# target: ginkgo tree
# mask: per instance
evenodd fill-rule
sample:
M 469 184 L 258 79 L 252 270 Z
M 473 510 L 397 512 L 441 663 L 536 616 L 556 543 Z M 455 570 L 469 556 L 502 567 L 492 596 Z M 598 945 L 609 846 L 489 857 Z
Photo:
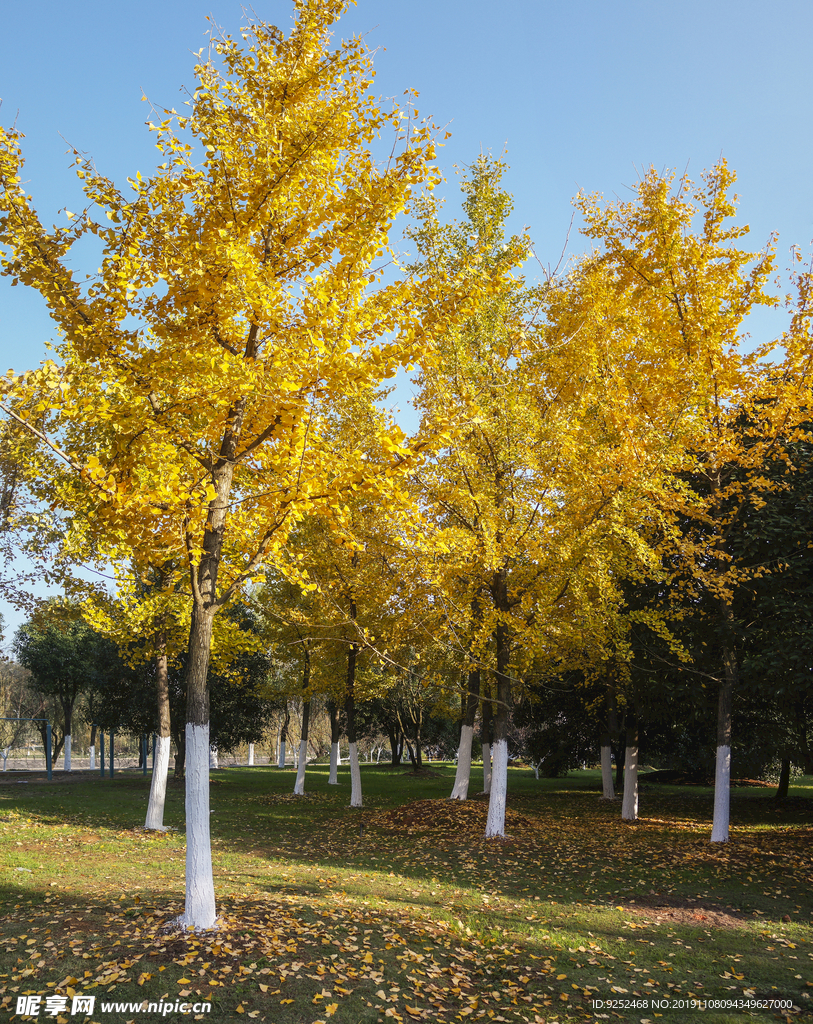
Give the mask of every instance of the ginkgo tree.
M 779 304 L 767 289 L 774 272 L 773 238 L 760 253 L 741 247 L 748 227 L 731 225 L 736 209 L 733 172 L 723 161 L 706 174 L 702 184 L 651 171 L 641 179 L 631 200 L 607 203 L 599 196 L 582 196 L 577 200 L 595 247 L 551 295 L 548 311 L 552 340 L 578 336 L 583 351 L 593 354 L 594 377 L 605 383 L 600 413 L 618 436 L 617 474 L 625 483 L 638 475 L 649 492 L 652 515 L 644 531 L 657 555 L 679 566 L 671 581 L 688 601 L 702 596 L 715 607 L 719 618 L 720 673 L 713 843 L 728 839 L 731 730 L 731 711 L 739 676 L 732 605 L 737 588 L 764 569 L 736 562 L 728 540 L 748 507 L 776 486 L 762 470 L 783 437 L 795 437 L 806 412 L 813 355 L 810 327 L 810 274 L 797 274 L 791 326 L 786 335 L 748 349 L 744 345 L 746 316 L 757 306 Z M 667 628 L 668 611 L 659 624 Z
M 327 703 L 344 709 L 348 742 L 351 783 L 351 806 L 362 806 L 363 801 L 356 729 L 356 706 L 374 697 L 382 697 L 393 681 L 386 671 L 398 668 L 403 638 L 410 633 L 414 603 L 407 611 L 400 595 L 403 585 L 396 568 L 400 538 L 398 519 L 416 520 L 417 512 L 410 508 L 407 494 L 400 488 L 388 509 L 361 492 L 349 493 L 342 509 L 342 525 L 329 523 L 326 516 L 309 516 L 292 536 L 287 549 L 295 556 L 299 573 L 307 578 L 314 589 L 303 596 L 281 581 L 272 581 L 255 597 L 265 616 L 275 624 L 274 632 L 297 650 L 303 665 L 303 700 L 306 706 L 312 694 L 325 698 Z M 360 444 L 373 454 L 377 433 L 370 428 L 386 415 L 369 403 L 352 402 L 353 417 L 329 428 L 337 443 Z M 295 792 L 303 792 L 307 720 L 304 711 L 300 763 Z M 331 736 L 332 755 L 331 766 L 334 770 L 338 756 L 338 737 Z
M 447 635 L 460 654 L 468 689 L 459 756 L 462 769 L 452 796 L 464 799 L 478 678 L 486 671 L 494 682 L 480 678 L 485 702 L 493 711 L 492 768 L 487 836 L 504 835 L 508 756 L 508 729 L 512 699 L 531 663 L 562 666 L 589 646 L 600 646 L 619 596 L 618 581 L 640 572 L 652 556 L 635 531 L 643 512 L 642 494 L 633 481 L 604 473 L 619 457 L 614 432 L 606 430 L 595 408 L 602 384 L 580 352 L 581 340 L 552 338 L 547 288 L 527 289 L 520 270 L 530 251 L 527 237 L 507 237 L 504 227 L 512 204 L 501 183 L 504 166 L 485 157 L 474 163 L 463 183 L 465 220 L 443 226 L 430 202 L 415 238 L 424 263 L 437 275 L 470 261 L 492 282 L 463 324 L 450 326 L 439 339 L 437 357 L 423 369 L 417 401 L 427 422 L 440 410 L 460 410 L 466 421 L 438 456 L 415 476 L 434 528 L 425 567 L 447 616 Z
M 376 385 L 421 355 L 440 320 L 449 324 L 464 313 L 479 280 L 469 277 L 384 279 L 390 227 L 424 188 L 435 185 L 433 127 L 398 109 L 383 110 L 371 95 L 371 57 L 358 38 L 330 48 L 330 34 L 346 0 L 297 0 L 295 24 L 289 34 L 257 21 L 244 29 L 242 43 L 223 35 L 196 67 L 197 86 L 186 111 L 166 111 L 152 127 L 163 162 L 152 176 L 129 178 L 129 192 L 121 191 L 78 152 L 74 161 L 89 204 L 64 227 L 44 228 L 21 181 L 21 135 L 14 129 L 0 134 L 0 239 L 3 273 L 41 292 L 63 337 L 59 361 L 5 383 L 22 422 L 48 408 L 57 422 L 43 442 L 59 448 L 74 477 L 73 496 L 100 535 L 129 553 L 173 552 L 186 563 L 191 615 L 187 668 L 187 835 L 185 928 L 210 929 L 216 920 L 209 831 L 207 671 L 214 618 L 283 548 L 292 528 L 304 515 L 330 510 L 330 521 L 341 527 L 345 492 L 364 489 L 386 506 L 400 476 L 414 467 L 427 438 L 410 446 L 383 426 L 376 459 L 326 443 L 321 426 L 334 399 Z M 98 275 L 82 282 L 67 264 L 72 244 L 94 234 L 104 250 Z M 381 164 L 374 155 L 380 134 L 394 133 L 392 155 Z

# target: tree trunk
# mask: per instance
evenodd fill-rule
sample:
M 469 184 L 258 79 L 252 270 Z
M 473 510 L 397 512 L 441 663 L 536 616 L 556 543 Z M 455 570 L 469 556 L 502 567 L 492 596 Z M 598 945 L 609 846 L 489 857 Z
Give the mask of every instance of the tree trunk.
M 249 743 L 248 747 L 247 766 L 254 766 L 254 743 Z
M 330 720 L 331 738 L 330 767 L 329 784 L 338 785 L 338 773 L 340 730 L 338 708 L 333 700 L 328 700 L 328 711 Z
M 52 742 L 51 755 L 52 765 L 55 765 L 63 746 L 64 736 L 58 739 L 56 729 L 52 729 L 52 733 L 51 738 Z M 45 721 L 38 721 L 34 723 L 41 737 L 43 746 L 43 751 L 46 752 L 47 736 L 47 729 Z
M 64 730 L 64 745 L 63 770 L 67 772 L 71 771 L 72 720 L 72 715 L 73 701 L 62 701 L 65 725 Z
M 483 793 L 489 795 L 491 791 L 491 742 L 493 727 L 493 706 L 490 698 L 487 694 L 483 699 L 482 706 L 481 731 L 482 739 L 483 781 Z
M 297 773 L 294 790 L 294 795 L 304 795 L 305 774 L 307 761 L 307 749 L 309 729 L 309 723 L 311 704 L 309 695 L 310 677 L 310 666 L 309 653 L 306 647 L 305 652 L 305 662 L 303 670 L 303 706 L 301 734 Z
M 174 777 L 176 781 L 184 780 L 185 774 L 185 761 L 186 755 L 185 728 L 173 730 L 173 737 L 176 747 L 176 751 L 174 767 Z
M 787 799 L 789 790 L 790 770 L 791 762 L 789 757 L 783 757 L 781 761 L 779 780 L 777 790 L 775 794 L 775 800 L 782 801 Z
M 802 767 L 804 775 L 813 775 L 813 755 L 808 738 L 807 723 L 804 714 L 804 706 L 802 701 L 796 701 L 794 704 L 794 713 L 796 724 L 796 729 L 799 749 L 802 756 Z
M 278 768 L 285 768 L 286 750 L 286 743 L 290 719 L 290 711 L 286 701 L 285 710 L 285 716 L 280 731 L 280 735 L 278 747 Z
M 624 780 L 624 767 L 626 743 L 625 730 L 623 735 L 624 745 L 622 746 L 620 740 L 617 747 L 612 747 L 612 752 L 616 761 L 615 784 L 615 788 L 623 792 Z
M 209 789 L 209 702 L 207 676 L 213 624 L 214 611 L 195 602 L 193 606 L 188 655 L 187 696 L 185 797 L 186 811 L 186 881 L 185 910 L 178 923 L 187 929 L 208 930 L 216 925 L 216 912 L 211 855 Z
M 393 724 L 387 728 L 392 758 L 392 767 L 398 767 L 401 763 L 403 745 L 402 738 L 402 734 L 399 728 Z
M 612 753 L 609 736 L 603 736 L 601 743 L 601 767 L 602 777 L 603 797 L 608 800 L 615 800 L 615 793 L 613 784 L 612 763 Z
M 94 722 L 91 726 L 91 733 L 89 749 L 89 767 L 92 771 L 96 767 L 95 750 L 95 746 L 97 726 Z
M 490 797 L 485 837 L 503 837 L 505 833 L 505 818 L 507 794 L 508 745 L 509 712 L 511 699 L 511 684 L 508 672 L 510 652 L 508 630 L 504 622 L 499 620 L 495 631 L 497 703 L 493 719 L 493 743 L 491 751 L 492 764 Z M 495 608 L 502 610 L 507 606 L 507 582 L 504 572 L 500 572 L 495 579 Z
M 731 716 L 733 695 L 737 680 L 738 670 L 735 652 L 727 640 L 723 647 L 724 677 L 720 687 L 718 705 L 717 738 L 713 823 L 711 842 L 727 842 L 729 838 L 730 808 L 731 742 Z M 727 618 L 733 618 L 730 608 L 726 606 Z
M 413 772 L 417 771 L 418 765 L 413 746 L 409 739 L 405 738 L 405 742 L 407 747 L 408 754 L 412 768 Z
M 355 724 L 355 705 L 354 688 L 357 653 L 357 647 L 351 643 L 348 649 L 348 659 L 346 700 L 347 734 L 349 745 L 349 757 L 351 776 L 351 807 L 362 807 L 363 803 Z
M 615 790 L 613 784 L 612 767 L 611 763 L 613 751 L 613 739 L 618 740 L 619 729 L 615 682 L 614 676 L 610 675 L 608 681 L 606 696 L 606 729 L 602 732 L 601 747 L 601 760 L 603 795 L 604 799 L 615 800 Z M 620 769 L 620 757 L 616 763 Z
M 626 737 L 626 747 L 624 769 L 624 784 L 621 816 L 623 820 L 636 821 L 638 817 L 638 731 L 637 721 L 627 724 Z
M 145 825 L 145 829 L 162 831 L 166 830 L 163 822 L 171 739 L 170 709 L 168 687 L 168 670 L 165 639 L 162 635 L 159 639 L 159 648 L 156 657 L 156 695 L 158 724 L 150 792 Z
M 463 711 L 455 781 L 450 798 L 464 801 L 467 799 L 471 768 L 471 752 L 475 718 L 479 703 L 480 685 L 480 669 L 473 669 L 468 673 L 467 688 L 463 700 Z
M 209 707 L 208 674 L 214 617 L 218 609 L 217 582 L 235 464 L 235 457 L 247 401 L 240 398 L 229 411 L 229 421 L 223 435 L 219 452 L 211 472 L 214 495 L 208 506 L 206 526 L 202 538 L 202 549 L 197 556 L 189 547 L 190 569 L 193 598 L 187 661 L 186 690 L 187 707 L 185 740 L 186 754 L 185 790 L 186 830 L 186 884 L 184 913 L 176 921 L 181 927 L 197 931 L 213 929 L 217 922 L 211 855 L 209 795 Z

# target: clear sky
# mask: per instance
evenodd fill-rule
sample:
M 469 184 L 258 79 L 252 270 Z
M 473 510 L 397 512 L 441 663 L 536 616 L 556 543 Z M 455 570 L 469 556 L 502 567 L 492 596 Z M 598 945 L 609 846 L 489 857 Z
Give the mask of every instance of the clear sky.
M 376 90 L 383 96 L 401 97 L 407 87 L 419 90 L 418 109 L 453 133 L 438 159 L 449 180 L 450 209 L 457 213 L 453 166 L 469 163 L 482 151 L 503 154 L 511 168 L 506 184 L 515 197 L 514 226 L 529 225 L 540 261 L 557 264 L 572 214 L 570 199 L 579 189 L 623 196 L 645 168 L 686 170 L 696 178 L 722 155 L 738 173 L 742 219 L 751 225 L 753 246 L 759 248 L 773 231 L 779 231 L 780 266 L 791 243 L 807 248 L 813 235 L 813 151 L 811 132 L 813 4 L 806 0 L 680 0 L 502 0 L 359 0 L 338 25 L 339 35 L 362 33 L 376 54 Z M 193 53 L 206 44 L 207 14 L 227 32 L 237 34 L 243 9 L 233 0 L 142 0 L 137 5 L 88 0 L 78 3 L 6 0 L 0 46 L 0 121 L 24 131 L 29 189 L 43 218 L 50 223 L 63 205 L 76 210 L 79 193 L 66 151 L 68 144 L 92 156 L 99 170 L 117 181 L 152 170 L 158 153 L 144 123 L 151 116 L 141 96 L 170 107 L 181 103 L 180 87 L 193 85 Z M 0 279 L 0 371 L 37 365 L 54 333 L 38 296 Z M 254 0 L 254 15 L 288 29 L 292 12 L 290 0 Z M 754 333 L 774 329 L 767 318 L 754 324 Z M 571 251 L 582 247 L 579 236 L 570 238 Z

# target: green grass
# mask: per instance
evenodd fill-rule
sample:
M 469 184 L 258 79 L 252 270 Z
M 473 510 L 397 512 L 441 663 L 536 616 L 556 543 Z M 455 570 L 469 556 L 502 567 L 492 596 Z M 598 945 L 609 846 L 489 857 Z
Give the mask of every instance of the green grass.
M 327 766 L 308 769 L 306 798 L 293 798 L 293 771 L 271 768 L 214 771 L 211 796 L 214 872 L 222 929 L 208 936 L 166 934 L 160 928 L 183 909 L 184 846 L 182 788 L 170 784 L 165 822 L 177 830 L 160 836 L 141 831 L 150 779 L 134 773 L 61 782 L 0 785 L 0 1001 L 13 1015 L 18 994 L 96 994 L 95 1022 L 192 1019 L 193 1015 L 100 1014 L 100 1001 L 212 1000 L 212 1022 L 254 1019 L 275 1024 L 480 1021 L 698 1021 L 696 1009 L 680 1007 L 680 1001 L 705 1000 L 704 1021 L 812 1019 L 813 778 L 801 779 L 782 806 L 763 788 L 733 790 L 731 843 L 709 844 L 712 795 L 709 789 L 642 784 L 640 822 L 622 824 L 619 805 L 601 801 L 599 773 L 584 770 L 563 780 L 535 780 L 531 771 L 512 768 L 506 840 L 482 839 L 486 802 L 450 803 L 453 767 L 432 765 L 434 774 L 416 778 L 402 769 L 364 765 L 365 808 L 349 809 L 349 775 L 338 788 L 327 785 Z M 785 999 L 798 1009 L 715 1009 L 709 1001 Z

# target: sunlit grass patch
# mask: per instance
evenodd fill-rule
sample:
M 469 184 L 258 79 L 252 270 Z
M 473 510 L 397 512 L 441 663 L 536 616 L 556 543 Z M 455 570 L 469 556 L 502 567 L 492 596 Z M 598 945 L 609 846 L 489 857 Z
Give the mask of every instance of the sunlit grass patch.
M 0 790 L 0 987 L 8 1009 L 21 991 L 92 991 L 117 999 L 212 998 L 214 1021 L 239 1020 L 243 1013 L 276 1024 L 328 1021 L 579 1021 L 596 1019 L 593 1000 L 743 999 L 745 991 L 779 994 L 804 1011 L 813 988 L 811 969 L 811 839 L 807 803 L 776 814 L 769 791 L 734 803 L 733 841 L 723 846 L 709 844 L 710 795 L 651 788 L 642 798 L 640 822 L 622 823 L 618 805 L 601 801 L 595 773 L 538 782 L 528 770 L 511 769 L 506 841 L 484 840 L 485 800 L 447 801 L 454 768 L 434 766 L 436 777 L 416 778 L 401 770 L 364 765 L 365 808 L 350 810 L 348 784 L 328 786 L 326 767 L 308 771 L 306 799 L 292 797 L 293 773 L 267 768 L 219 771 L 212 792 L 213 862 L 222 928 L 211 936 L 188 936 L 164 931 L 182 907 L 185 846 L 182 795 L 173 787 L 166 820 L 176 830 L 160 835 L 141 830 L 149 779 L 132 775 L 101 781 Z M 708 1009 L 704 1021 L 736 1019 Z M 664 1019 L 678 1022 L 683 1011 L 673 1008 Z M 656 1019 L 649 1010 L 623 1020 Z M 778 1019 L 760 1010 L 756 1019 Z

